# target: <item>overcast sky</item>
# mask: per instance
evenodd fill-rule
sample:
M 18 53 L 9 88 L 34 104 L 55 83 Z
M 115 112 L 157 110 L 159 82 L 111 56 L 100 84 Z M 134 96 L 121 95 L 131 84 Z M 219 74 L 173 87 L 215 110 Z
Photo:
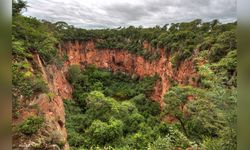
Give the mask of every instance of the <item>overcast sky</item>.
M 27 16 L 31 16 L 54 22 L 59 21 L 64 21 L 69 24 L 84 28 L 113 28 L 121 26 L 128 26 L 130 25 L 148 27 L 158 25 L 162 26 L 168 23 L 172 23 L 186 21 L 190 21 L 199 18 L 206 21 L 214 19 L 218 19 L 224 22 L 236 21 L 236 0 L 27 0 L 29 7 L 23 14 Z

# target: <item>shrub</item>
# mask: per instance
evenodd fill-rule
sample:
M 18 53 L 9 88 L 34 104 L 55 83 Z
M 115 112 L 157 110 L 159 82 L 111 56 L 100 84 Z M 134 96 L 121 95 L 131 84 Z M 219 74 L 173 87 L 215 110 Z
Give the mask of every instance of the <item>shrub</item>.
M 12 66 L 12 82 L 13 84 L 12 89 L 14 97 L 23 96 L 27 99 L 29 100 L 34 94 L 39 93 L 47 93 L 48 91 L 48 86 L 40 75 L 36 75 L 36 76 L 31 72 L 28 70 L 31 68 L 29 63 L 25 62 L 20 62 L 22 63 L 14 63 Z
M 14 96 L 18 96 L 22 95 L 26 98 L 30 98 L 31 97 L 33 93 L 32 80 L 31 78 L 26 78 L 25 80 L 24 75 L 21 71 L 20 66 L 20 65 L 16 63 L 12 65 L 12 82 L 13 86 L 12 89 L 12 94 L 13 92 Z
M 71 65 L 68 71 L 68 75 L 67 78 L 70 83 L 74 83 L 77 79 L 77 78 L 81 71 L 80 66 L 76 65 L 72 65 L 72 67 Z
M 49 91 L 47 83 L 45 83 L 45 82 L 42 78 L 38 77 L 33 81 L 33 85 L 32 88 L 33 86 L 33 91 L 37 93 L 47 93 Z
M 18 131 L 26 135 L 31 135 L 37 132 L 42 126 L 44 122 L 44 118 L 42 117 L 34 116 L 30 116 L 32 117 L 27 118 L 23 123 L 18 126 Z
M 64 59 L 62 57 L 58 56 L 57 56 L 54 61 L 55 64 L 57 68 L 61 69 L 62 68 L 64 63 Z

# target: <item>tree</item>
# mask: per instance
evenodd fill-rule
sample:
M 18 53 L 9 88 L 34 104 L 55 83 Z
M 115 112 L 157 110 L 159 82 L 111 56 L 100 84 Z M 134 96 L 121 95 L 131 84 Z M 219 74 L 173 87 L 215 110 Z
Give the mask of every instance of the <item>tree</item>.
M 206 94 L 205 91 L 201 91 L 197 93 L 196 98 L 194 101 L 188 103 L 187 106 L 187 113 L 188 111 L 190 117 L 189 118 L 185 123 L 187 124 L 185 126 L 187 129 L 188 136 L 194 139 L 202 139 L 204 136 L 209 137 L 218 137 L 219 135 L 219 131 L 222 130 L 226 123 L 224 116 L 221 114 L 221 110 L 218 108 L 214 102 L 213 96 L 210 96 L 210 94 L 215 94 L 213 93 Z
M 64 29 L 68 29 L 69 27 L 69 25 L 67 23 L 62 21 L 59 21 L 53 24 L 57 27 L 57 29 L 61 30 Z
M 27 8 L 27 2 L 22 0 L 12 0 L 12 15 L 16 15 L 21 13 L 21 9 L 22 10 Z
M 169 90 L 164 97 L 165 107 L 164 105 L 163 115 L 171 115 L 175 117 L 179 122 L 183 131 L 187 137 L 188 134 L 186 128 L 185 123 L 187 119 L 187 117 L 185 117 L 183 110 L 184 106 L 187 104 L 188 100 L 187 97 L 189 92 L 190 96 L 191 94 L 190 89 L 192 88 L 190 87 L 174 87 Z
M 210 93 L 205 90 L 191 87 L 187 86 L 183 87 L 178 86 L 170 89 L 170 90 L 164 97 L 165 106 L 163 112 L 164 115 L 168 114 L 173 116 L 177 119 L 180 124 L 181 128 L 187 137 L 192 138 L 202 139 L 202 136 L 211 136 L 209 137 L 219 136 L 219 132 L 225 124 L 225 121 L 219 112 L 220 111 L 214 102 L 214 97 L 213 93 Z
M 96 120 L 92 122 L 91 126 L 87 129 L 87 133 L 93 142 L 92 144 L 102 146 L 106 145 L 105 144 L 114 142 L 118 140 L 122 137 L 123 133 L 123 125 L 122 121 L 114 119 L 110 119 L 108 122 L 108 123 L 100 121 L 101 120 Z
M 87 104 L 86 107 L 86 113 L 89 117 L 89 119 L 98 119 L 102 121 L 106 121 L 114 114 L 118 117 L 121 109 L 121 106 L 117 101 L 112 98 L 108 97 L 105 97 L 104 94 L 98 91 L 92 91 L 92 93 L 91 91 L 86 99 Z M 97 110 L 99 111 L 96 111 Z

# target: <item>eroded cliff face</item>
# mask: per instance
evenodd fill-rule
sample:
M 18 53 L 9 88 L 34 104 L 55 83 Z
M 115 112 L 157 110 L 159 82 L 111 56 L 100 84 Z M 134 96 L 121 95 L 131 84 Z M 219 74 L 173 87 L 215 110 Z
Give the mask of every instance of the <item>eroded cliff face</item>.
M 44 115 L 45 120 L 47 125 L 49 125 L 47 131 L 52 131 L 48 134 L 53 134 L 53 138 L 55 138 L 57 143 L 65 143 L 65 145 L 62 149 L 69 149 L 69 146 L 67 142 L 67 134 L 65 126 L 65 114 L 63 100 L 71 99 L 72 89 L 69 83 L 67 82 L 66 77 L 66 73 L 68 69 L 67 66 L 63 66 L 63 67 L 59 69 L 54 65 L 49 65 L 45 67 L 41 62 L 39 55 L 34 55 L 34 60 L 39 67 L 42 72 L 42 73 L 44 79 L 47 83 L 49 88 L 49 94 L 45 95 L 44 94 L 40 95 L 34 99 L 34 102 L 38 104 L 40 110 Z
M 166 56 L 164 49 L 154 49 L 160 52 L 160 57 L 158 60 L 150 61 L 144 59 L 143 57 L 132 54 L 125 50 L 96 49 L 93 41 L 85 42 L 75 42 L 67 42 L 62 45 L 60 50 L 68 56 L 68 60 L 65 65 L 69 66 L 74 64 L 83 66 L 83 67 L 89 64 L 95 64 L 97 67 L 109 69 L 113 71 L 120 71 L 125 72 L 131 74 L 135 74 L 141 77 L 148 76 L 158 75 L 161 80 L 157 81 L 155 85 L 153 94 L 152 95 L 152 99 L 158 102 L 163 107 L 163 101 L 162 99 L 165 93 L 167 92 L 171 85 L 171 80 L 177 81 L 180 84 L 186 84 L 195 85 L 198 78 L 193 65 L 193 61 L 189 60 L 182 62 L 178 68 L 173 68 L 172 64 L 169 60 L 170 56 Z M 146 42 L 144 42 L 144 49 L 151 50 L 150 45 Z
M 31 107 L 19 110 L 21 116 L 14 120 L 14 124 L 20 123 L 31 115 L 38 115 L 42 113 L 45 119 L 46 124 L 44 128 L 32 137 L 32 141 L 27 138 L 14 137 L 14 143 L 17 143 L 19 148 L 24 149 L 44 144 L 43 146 L 49 149 L 58 148 L 57 144 L 47 144 L 50 143 L 64 143 L 65 145 L 61 149 L 68 150 L 69 146 L 67 142 L 67 134 L 65 126 L 65 115 L 63 101 L 65 99 L 71 99 L 72 89 L 66 78 L 66 74 L 69 66 L 75 64 L 84 67 L 89 64 L 93 64 L 100 68 L 103 68 L 111 70 L 115 72 L 120 71 L 133 75 L 137 75 L 141 77 L 148 76 L 158 75 L 160 78 L 155 84 L 151 98 L 157 102 L 163 107 L 163 96 L 171 86 L 172 80 L 177 82 L 179 84 L 187 84 L 195 86 L 199 76 L 196 74 L 192 60 L 187 60 L 181 63 L 178 68 L 174 68 L 170 60 L 171 56 L 166 56 L 163 49 L 152 49 L 147 42 L 143 43 L 145 50 L 156 50 L 160 52 L 160 57 L 158 60 L 150 61 L 144 59 L 143 57 L 132 54 L 125 50 L 96 49 L 94 43 L 95 42 L 75 42 L 66 42 L 60 45 L 57 52 L 61 55 L 68 55 L 68 60 L 63 64 L 62 68 L 58 68 L 54 65 L 45 66 L 42 62 L 38 54 L 34 54 L 33 59 L 44 79 L 47 82 L 50 92 L 46 94 L 40 94 L 33 98 L 33 100 L 27 105 L 32 106 L 38 105 L 36 106 L 40 109 L 34 109 Z M 174 118 L 169 115 L 167 120 L 174 120 Z
M 13 120 L 13 124 L 17 124 L 24 121 L 26 119 L 31 116 L 43 116 L 44 120 L 44 127 L 31 137 L 16 135 L 14 135 L 13 139 L 14 147 L 21 149 L 34 149 L 34 147 L 39 147 L 45 149 L 55 149 L 59 148 L 60 149 L 58 145 L 62 144 L 65 146 L 61 146 L 61 149 L 69 150 L 69 146 L 67 142 L 67 134 L 65 126 L 65 116 L 63 100 L 66 99 L 70 99 L 72 91 L 71 87 L 67 81 L 65 74 L 68 69 L 64 67 L 60 69 L 53 65 L 44 66 L 38 54 L 33 54 L 33 60 L 38 70 L 36 70 L 41 72 L 43 79 L 47 84 L 49 89 L 49 93 L 43 93 L 35 96 L 29 103 L 27 108 L 22 108 L 19 112 L 19 117 Z

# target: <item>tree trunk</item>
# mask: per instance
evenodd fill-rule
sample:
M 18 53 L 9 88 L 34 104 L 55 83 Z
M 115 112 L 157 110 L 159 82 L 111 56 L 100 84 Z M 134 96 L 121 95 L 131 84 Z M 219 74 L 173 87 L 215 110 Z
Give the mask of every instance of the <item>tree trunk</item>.
M 185 136 L 189 137 L 188 136 L 185 126 L 184 122 L 179 118 L 177 116 L 177 118 L 179 121 L 183 131 L 185 135 Z

